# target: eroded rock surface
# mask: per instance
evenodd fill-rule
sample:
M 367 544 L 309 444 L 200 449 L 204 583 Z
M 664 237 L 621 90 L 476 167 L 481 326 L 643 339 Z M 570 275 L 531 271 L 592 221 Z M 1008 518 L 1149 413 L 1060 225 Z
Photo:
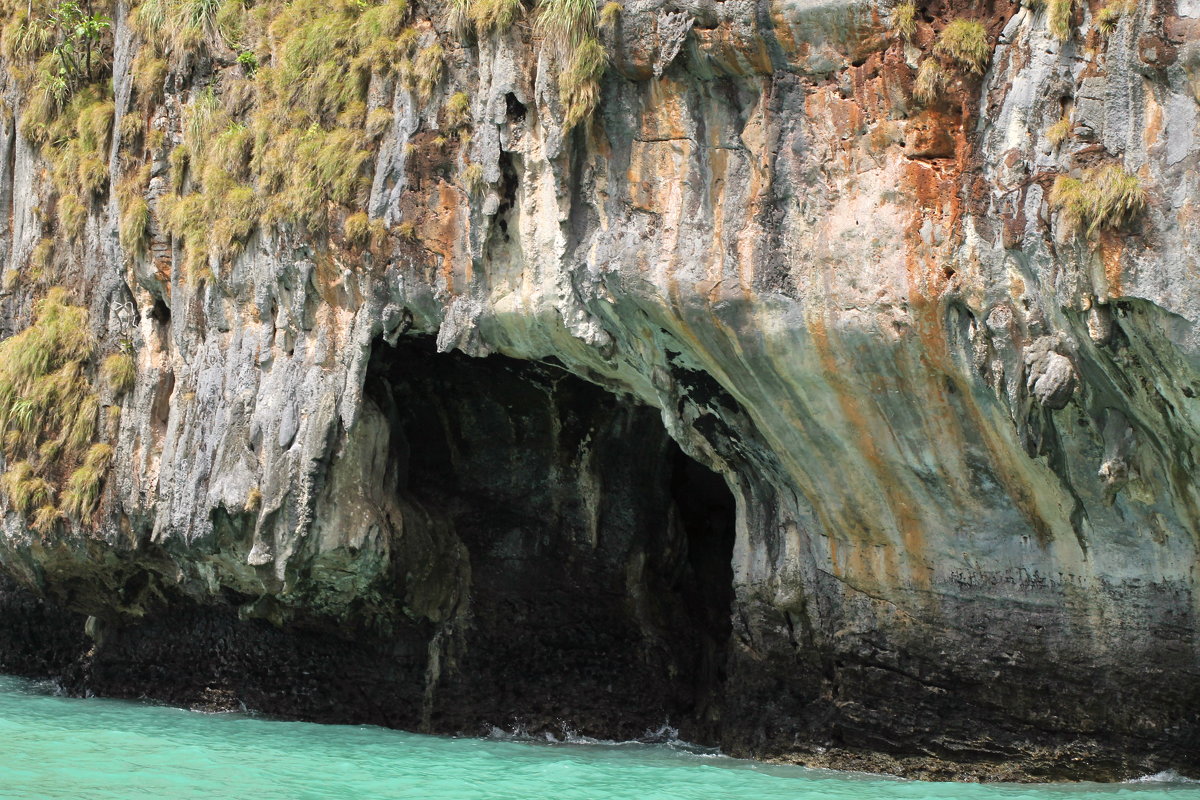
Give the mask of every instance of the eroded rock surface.
M 170 65 L 162 99 L 148 109 L 131 101 L 130 68 L 141 47 L 122 6 L 114 10 L 115 129 L 127 114 L 145 114 L 167 143 L 149 156 L 152 246 L 142 255 L 122 250 L 116 192 L 91 202 L 84 233 L 72 242 L 57 231 L 43 154 L 19 130 L 29 100 L 14 74 L 2 81 L 11 115 L 0 117 L 4 334 L 25 328 L 46 282 L 65 284 L 86 307 L 102 350 L 130 349 L 138 375 L 107 435 L 116 452 L 97 513 L 36 533 L 9 505 L 3 520 L 0 665 L 62 676 L 72 689 L 441 731 L 481 732 L 489 725 L 627 738 L 668 723 L 734 754 L 943 777 L 1122 778 L 1169 768 L 1200 775 L 1200 681 L 1195 588 L 1200 499 L 1194 474 L 1200 430 L 1198 83 L 1200 7 L 1182 0 L 1132 4 L 1105 36 L 1097 30 L 1098 3 L 1075 4 L 1066 41 L 1050 35 L 1045 13 L 1012 3 L 919 3 L 911 39 L 890 31 L 890 4 L 799 0 L 686 4 L 637 0 L 604 35 L 611 62 L 594 120 L 565 132 L 552 72 L 523 27 L 462 41 L 434 5 L 411 12 L 447 49 L 446 74 L 425 104 L 399 80 L 372 75 L 368 106 L 392 111 L 355 202 L 394 231 L 382 247 L 356 248 L 339 233 L 262 223 L 236 257 L 210 258 L 210 275 L 187 276 L 180 244 L 157 222 L 171 145 L 183 139 L 188 103 L 237 67 L 219 48 Z M 1047 197 L 1056 175 L 1119 160 L 1147 190 L 1146 210 L 1130 225 L 1089 238 L 1069 231 Z M 994 49 L 984 75 L 955 71 L 936 102 L 913 100 L 913 76 L 950 19 L 980 20 Z M 458 90 L 470 94 L 471 140 L 447 146 L 442 101 Z M 43 238 L 60 242 L 46 276 L 34 276 L 30 259 Z M 481 188 L 466 192 L 453 176 L 464 162 L 481 166 Z M 130 156 L 114 136 L 109 181 L 116 186 Z M 1053 144 L 1046 130 L 1065 117 L 1070 132 Z

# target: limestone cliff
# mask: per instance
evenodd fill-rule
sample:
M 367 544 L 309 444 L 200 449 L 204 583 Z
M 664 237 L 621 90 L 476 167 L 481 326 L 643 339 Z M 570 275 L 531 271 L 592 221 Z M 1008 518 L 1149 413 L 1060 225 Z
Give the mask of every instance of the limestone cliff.
M 99 8 L 94 63 L 64 71 L 53 5 L 5 2 L 0 125 L 0 335 L 5 458 L 0 666 L 62 677 L 70 689 L 441 731 L 479 732 L 489 725 L 633 738 L 667 723 L 736 754 L 939 776 L 1119 778 L 1169 768 L 1200 774 L 1200 660 L 1197 597 L 1200 316 L 1200 2 L 1185 0 L 905 3 L 829 0 L 632 0 L 599 8 L 587 3 L 172 0 Z

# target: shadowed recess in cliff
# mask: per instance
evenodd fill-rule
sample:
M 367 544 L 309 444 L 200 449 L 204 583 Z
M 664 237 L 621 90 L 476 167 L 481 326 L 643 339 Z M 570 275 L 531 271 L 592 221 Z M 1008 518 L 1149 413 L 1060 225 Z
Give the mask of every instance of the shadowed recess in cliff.
M 450 594 L 440 587 L 433 594 L 457 599 L 434 613 L 445 625 L 425 722 L 432 730 L 467 730 L 486 723 L 532 731 L 568 728 L 597 737 L 636 738 L 668 721 L 693 740 L 715 740 L 730 629 L 734 500 L 722 479 L 685 456 L 666 433 L 657 410 L 594 386 L 554 366 L 492 356 L 478 360 L 458 353 L 437 354 L 429 340 L 413 339 L 376 347 L 367 381 L 367 396 L 390 420 L 389 475 L 405 509 L 403 531 L 393 549 L 395 575 L 409 575 L 406 608 L 429 604 L 413 594 L 440 580 L 412 581 L 426 551 L 463 553 L 470 566 L 448 569 L 470 585 Z

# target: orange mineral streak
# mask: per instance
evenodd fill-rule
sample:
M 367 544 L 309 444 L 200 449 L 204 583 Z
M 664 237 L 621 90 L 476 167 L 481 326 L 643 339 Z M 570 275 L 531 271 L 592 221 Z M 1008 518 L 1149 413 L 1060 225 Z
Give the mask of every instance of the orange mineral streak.
M 1162 134 L 1164 125 L 1164 117 L 1162 107 L 1154 100 L 1152 95 L 1147 93 L 1145 124 L 1143 131 L 1143 143 L 1148 150 L 1159 141 Z
M 710 179 L 708 185 L 708 203 L 713 211 L 713 226 L 709 245 L 706 249 L 708 256 L 707 272 L 709 279 L 719 285 L 723 277 L 726 251 L 725 234 L 725 204 L 722 200 L 727 196 L 726 183 L 729 166 L 729 150 L 710 147 L 707 151 Z
M 1098 248 L 1098 256 L 1102 264 L 1106 286 L 1106 298 L 1118 298 L 1124 295 L 1123 280 L 1122 257 L 1125 250 L 1125 240 L 1123 236 L 1110 231 L 1101 232 Z
M 970 384 L 956 367 L 948 347 L 949 336 L 945 328 L 946 290 L 952 288 L 952 278 L 943 267 L 945 257 L 951 248 L 945 243 L 937 247 L 925 242 L 922 232 L 928 221 L 948 232 L 957 230 L 962 211 L 964 148 L 959 147 L 959 158 L 932 163 L 910 162 L 904 173 L 905 187 L 914 200 L 913 217 L 905 232 L 909 300 L 914 332 L 918 339 L 926 384 L 925 395 L 940 415 L 965 416 L 953 438 L 960 443 L 968 436 L 974 437 L 987 450 L 992 471 L 1015 505 L 1027 519 L 1041 543 L 1045 546 L 1052 537 L 1052 520 L 1059 517 L 1039 499 L 1034 483 L 1045 478 L 1038 475 L 1016 442 L 1006 440 L 975 400 Z M 957 407 L 948 403 L 944 386 L 954 386 L 959 402 Z M 934 386 L 932 381 L 943 381 L 943 386 Z
M 682 126 L 688 112 L 686 102 L 688 89 L 687 85 L 665 77 L 659 80 L 649 82 L 648 89 L 643 95 L 643 102 L 638 139 L 647 140 L 679 139 L 687 136 L 687 130 Z
M 433 215 L 422 220 L 421 238 L 425 247 L 438 256 L 439 264 L 439 274 L 445 285 L 445 292 L 454 293 L 459 286 L 465 286 L 472 278 L 472 266 L 469 252 L 464 251 L 470 239 L 469 220 L 464 212 L 469 204 L 457 187 L 443 181 L 438 181 Z M 465 278 L 461 281 L 456 280 L 460 273 Z
M 685 170 L 693 148 L 693 143 L 685 138 L 672 140 L 634 141 L 631 150 L 630 165 L 626 176 L 630 190 L 630 203 L 635 208 L 662 215 L 679 214 L 681 188 L 685 183 Z
M 316 254 L 314 258 L 315 283 L 318 293 L 328 308 L 353 312 L 361 305 L 362 298 L 355 280 L 346 280 L 353 272 L 338 255 L 346 255 L 323 247 Z
M 858 528 L 867 536 L 856 543 L 855 551 L 862 551 L 870 544 L 885 544 L 883 557 L 885 576 L 879 575 L 859 553 L 844 565 L 859 577 L 900 579 L 899 548 L 903 546 L 907 583 L 926 586 L 930 573 L 923 567 L 925 546 L 919 503 L 903 483 L 904 470 L 896 469 L 883 448 L 896 442 L 889 424 L 870 403 L 863 400 L 859 388 L 853 384 L 854 367 L 852 363 L 842 363 L 837 356 L 846 346 L 834 340 L 823 318 L 814 314 L 808 321 L 808 326 L 822 369 L 822 378 L 835 396 L 850 443 L 848 450 L 859 455 L 881 493 L 881 503 L 855 503 L 848 494 L 837 500 L 844 506 L 840 513 L 831 511 L 831 516 L 843 516 L 854 507 L 851 524 L 841 524 L 828 530 L 832 532 Z
M 805 114 L 811 120 L 817 121 L 829 131 L 828 138 L 832 142 L 836 142 L 836 146 L 841 153 L 849 154 L 858 146 L 857 138 L 866 128 L 866 118 L 861 105 L 853 99 L 843 99 L 826 90 L 808 94 L 805 99 Z M 848 162 L 844 166 L 850 166 Z
M 732 76 L 745 76 L 755 74 L 770 74 L 774 69 L 766 42 L 762 37 L 755 35 L 747 37 L 732 29 L 728 22 L 723 22 L 714 29 L 693 28 L 692 34 L 696 39 L 700 50 L 707 58 L 707 63 L 717 72 Z

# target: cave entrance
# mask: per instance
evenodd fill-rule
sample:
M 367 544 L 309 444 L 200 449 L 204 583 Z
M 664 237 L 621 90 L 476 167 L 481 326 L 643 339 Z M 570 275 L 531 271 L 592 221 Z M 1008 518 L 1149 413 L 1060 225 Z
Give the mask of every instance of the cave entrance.
M 396 590 L 411 611 L 416 576 L 440 571 L 468 585 L 458 605 L 437 615 L 455 614 L 450 646 L 442 648 L 426 721 L 431 730 L 473 732 L 485 725 L 622 739 L 639 738 L 668 722 L 693 741 L 715 741 L 730 631 L 735 503 L 723 479 L 686 456 L 665 431 L 658 411 L 573 376 L 557 366 L 494 356 L 474 359 L 459 353 L 438 353 L 425 337 L 376 346 L 368 372 L 366 396 L 389 420 L 389 480 L 406 512 L 393 551 Z M 446 560 L 454 552 L 460 563 L 454 570 L 429 565 Z

